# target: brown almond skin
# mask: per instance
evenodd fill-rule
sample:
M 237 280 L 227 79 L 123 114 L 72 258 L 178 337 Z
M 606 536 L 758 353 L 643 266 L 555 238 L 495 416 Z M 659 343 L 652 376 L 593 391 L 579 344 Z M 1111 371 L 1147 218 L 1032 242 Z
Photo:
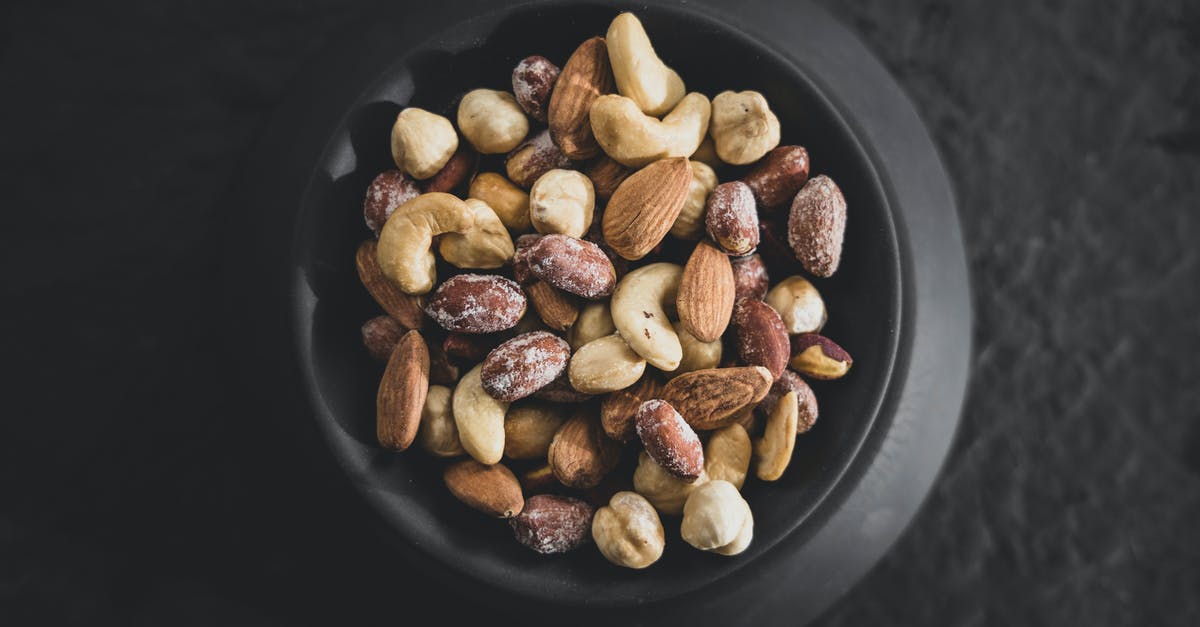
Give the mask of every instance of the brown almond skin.
M 718 185 L 710 194 L 707 201 L 705 218 L 706 228 L 709 237 L 728 254 L 738 256 L 750 253 L 758 246 L 760 237 L 758 214 L 753 195 L 748 185 L 740 181 L 733 181 Z
M 611 295 L 616 286 L 616 271 L 611 262 L 600 247 L 592 242 L 560 234 L 549 234 L 542 237 L 533 244 L 525 257 L 530 274 L 563 291 L 591 300 L 595 300 Z
M 666 158 L 652 163 L 632 174 L 619 185 L 607 204 L 602 219 L 603 240 L 620 256 L 631 261 L 641 259 L 657 246 L 669 231 L 683 207 L 692 178 L 692 173 L 687 158 Z
M 567 169 L 572 167 L 570 161 L 553 142 L 547 129 L 528 138 L 508 154 L 505 165 L 508 178 L 515 184 L 527 190 L 545 173 L 554 169 Z
M 429 353 L 425 342 L 418 331 L 409 331 L 398 342 L 392 352 L 377 392 L 377 439 L 384 448 L 402 451 L 407 449 L 416 437 L 429 386 Z
M 805 147 L 792 145 L 777 147 L 768 152 L 742 179 L 750 188 L 760 211 L 774 211 L 787 206 L 807 181 L 809 173 L 809 156 Z
M 517 336 L 501 344 L 489 353 L 482 365 L 480 375 L 483 388 L 493 398 L 510 403 L 529 396 L 550 383 L 565 371 L 570 357 L 570 347 L 565 340 L 546 331 L 536 331 Z
M 549 129 L 554 142 L 567 157 L 573 160 L 584 160 L 599 154 L 601 149 L 592 132 L 590 122 L 590 112 L 593 102 L 601 95 L 612 92 L 615 85 L 604 37 L 594 37 L 583 42 L 574 52 L 564 66 L 556 82 L 550 98 L 548 117 Z
M 405 294 L 400 288 L 386 277 L 378 263 L 375 240 L 366 240 L 359 247 L 356 254 L 356 266 L 360 280 L 376 302 L 405 329 L 421 329 L 424 317 L 421 306 L 421 297 Z
M 589 536 L 594 508 L 584 501 L 572 497 L 553 495 L 534 495 L 526 500 L 523 511 L 509 521 L 516 540 L 523 545 L 541 554 L 555 554 L 567 552 L 581 546 Z
M 500 464 L 486 465 L 472 459 L 466 459 L 455 463 L 447 467 L 443 477 L 445 485 L 455 497 L 465 504 L 492 517 L 507 519 L 517 515 L 523 510 L 524 500 L 521 486 L 514 474 L 506 467 Z
M 619 445 L 605 435 L 597 419 L 586 411 L 577 413 L 560 427 L 551 443 L 548 455 L 548 462 L 559 482 L 568 487 L 585 490 L 596 486 L 619 463 L 621 450 Z
M 658 396 L 662 389 L 662 384 L 656 376 L 647 373 L 633 386 L 610 393 L 603 398 L 600 409 L 601 424 L 607 436 L 619 442 L 627 442 L 636 437 L 636 420 L 637 412 L 642 403 Z
M 565 372 L 548 385 L 538 390 L 533 396 L 538 399 L 557 403 L 574 404 L 587 402 L 594 398 L 594 395 L 580 392 L 572 387 Z
M 788 241 L 797 259 L 809 273 L 819 277 L 833 276 L 840 262 L 847 216 L 847 206 L 841 191 L 833 181 L 824 175 L 820 175 L 808 181 L 793 200 L 788 223 Z
M 701 241 L 696 246 L 684 268 L 677 295 L 677 309 L 680 321 L 691 334 L 703 342 L 714 342 L 723 335 L 729 323 L 734 308 L 735 286 L 733 270 L 728 256 L 709 241 Z
M 518 103 L 529 116 L 542 123 L 547 121 L 550 97 L 555 84 L 560 74 L 560 68 L 543 56 L 534 55 L 521 60 L 514 69 L 511 80 L 514 94 Z
M 420 182 L 421 193 L 438 192 L 444 192 L 449 193 L 461 187 L 474 176 L 477 170 L 479 155 L 468 142 L 460 142 L 459 146 L 446 165 L 429 179 Z
M 670 380 L 664 387 L 661 397 L 672 405 L 683 417 L 688 424 L 697 430 L 710 430 L 720 428 L 735 421 L 743 410 L 759 402 L 766 394 L 773 382 L 770 371 L 760 366 L 749 366 L 698 370 L 680 375 Z
M 786 370 L 783 374 L 775 383 L 757 407 L 756 411 L 764 418 L 770 415 L 776 402 L 789 392 L 797 392 L 798 410 L 797 433 L 804 433 L 811 429 L 819 417 L 819 409 L 816 397 L 810 386 L 794 371 Z
M 703 446 L 695 432 L 669 403 L 658 399 L 653 399 L 642 404 L 639 408 L 636 419 L 636 430 L 645 450 L 652 460 L 673 476 L 688 482 L 695 481 L 704 470 Z
M 384 224 L 396 208 L 420 194 L 421 190 L 418 183 L 398 169 L 392 169 L 379 174 L 369 186 L 364 201 L 364 220 L 367 226 L 378 236 Z
M 768 269 L 761 256 L 757 253 L 745 256 L 730 258 L 734 278 L 735 294 L 735 301 L 742 298 L 751 298 L 763 301 L 770 288 L 770 282 Z
M 574 324 L 580 314 L 580 305 L 578 297 L 558 289 L 544 281 L 536 280 L 525 287 L 527 298 L 537 314 L 550 329 L 558 331 L 566 331 Z
M 364 323 L 361 329 L 363 343 L 372 357 L 381 362 L 386 362 L 389 358 L 393 349 L 406 331 L 402 326 L 389 316 L 377 316 Z
M 442 348 L 446 355 L 456 362 L 465 366 L 472 366 L 482 361 L 499 343 L 499 339 L 492 336 L 478 335 L 455 332 L 451 332 L 443 339 Z
M 764 302 L 754 299 L 741 299 L 734 306 L 733 323 L 736 333 L 735 345 L 740 360 L 747 365 L 765 367 L 771 372 L 773 380 L 777 380 L 783 373 L 791 356 L 791 345 L 787 331 L 778 312 Z
M 596 198 L 603 201 L 608 201 L 621 183 L 633 173 L 633 169 L 625 166 L 605 155 L 600 155 L 588 168 L 585 173 L 592 182 Z
M 491 333 L 508 329 L 516 325 L 525 313 L 526 303 L 525 295 L 515 282 L 500 276 L 476 274 L 459 274 L 451 277 L 439 286 L 429 301 L 425 310 L 427 315 L 445 330 L 476 334 Z
M 802 333 L 791 338 L 791 357 L 790 366 L 804 376 L 820 380 L 832 380 L 840 378 L 849 371 L 853 363 L 851 356 L 840 346 L 828 338 L 816 333 Z

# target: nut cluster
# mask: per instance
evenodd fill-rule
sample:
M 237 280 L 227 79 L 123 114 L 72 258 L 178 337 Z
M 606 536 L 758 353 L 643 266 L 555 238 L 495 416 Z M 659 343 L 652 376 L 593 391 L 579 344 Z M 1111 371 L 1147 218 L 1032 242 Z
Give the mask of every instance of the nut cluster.
M 513 68 L 511 92 L 477 88 L 464 94 L 452 119 L 412 106 L 399 111 L 390 138 L 396 169 L 383 172 L 369 185 L 363 218 L 374 235 L 357 249 L 359 279 L 384 312 L 361 326 L 367 353 L 386 364 L 378 390 L 376 425 L 380 446 L 400 452 L 415 445 L 447 463 L 442 480 L 455 498 L 484 514 L 508 520 L 516 541 L 543 555 L 571 551 L 591 539 L 604 557 L 619 565 L 640 570 L 660 559 L 665 547 L 663 517 L 677 517 L 682 538 L 697 549 L 726 556 L 740 554 L 753 542 L 753 515 L 743 489 L 785 476 L 798 436 L 814 427 L 819 409 L 809 381 L 839 379 L 853 364 L 847 351 L 821 334 L 829 315 L 817 284 L 837 271 L 846 221 L 846 203 L 838 186 L 825 175 L 809 178 L 809 153 L 800 145 L 781 145 L 781 123 L 759 91 L 725 91 L 712 98 L 686 89 L 683 79 L 659 57 L 637 16 L 622 12 L 603 36 L 586 40 L 560 67 L 544 56 L 529 56 Z

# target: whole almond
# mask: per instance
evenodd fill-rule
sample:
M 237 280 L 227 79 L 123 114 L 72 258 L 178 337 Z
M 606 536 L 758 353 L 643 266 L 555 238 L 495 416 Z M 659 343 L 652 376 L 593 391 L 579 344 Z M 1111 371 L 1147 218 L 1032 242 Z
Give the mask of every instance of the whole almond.
M 537 280 L 525 287 L 526 294 L 536 313 L 549 328 L 556 331 L 566 331 L 574 324 L 580 313 L 580 303 L 578 297 L 558 289 L 543 280 Z
M 420 194 L 421 190 L 416 182 L 398 169 L 392 169 L 379 174 L 369 185 L 364 201 L 363 210 L 365 224 L 378 236 L 384 224 L 396 208 Z
M 571 169 L 571 162 L 553 142 L 548 130 L 544 130 L 531 136 L 508 154 L 505 165 L 508 178 L 517 185 L 527 190 L 544 174 L 555 169 Z
M 372 357 L 379 361 L 386 362 L 390 356 L 393 349 L 405 333 L 405 329 L 390 316 L 378 316 L 365 322 L 361 328 L 363 343 Z
M 636 438 L 636 417 L 641 404 L 656 397 L 661 393 L 662 385 L 657 376 L 647 373 L 635 385 L 611 393 L 605 396 L 601 403 L 600 416 L 602 427 L 608 436 L 616 441 L 625 442 Z
M 758 253 L 730 259 L 731 263 L 735 288 L 735 301 L 743 298 L 764 299 L 769 289 L 769 276 L 767 267 Z
M 611 197 L 603 214 L 602 223 L 603 239 L 622 257 L 632 261 L 641 259 L 659 244 L 675 222 L 686 199 L 692 178 L 692 171 L 686 158 L 669 158 L 654 162 L 632 174 L 621 183 Z
M 359 247 L 356 254 L 356 264 L 359 277 L 364 286 L 381 308 L 406 329 L 420 329 L 423 322 L 423 314 L 421 308 L 421 297 L 406 294 L 394 283 L 384 275 L 378 263 L 376 249 L 377 243 L 373 240 L 366 240 Z
M 598 419 L 583 410 L 570 418 L 557 431 L 551 443 L 548 454 L 548 462 L 560 482 L 565 486 L 578 489 L 594 488 L 620 461 L 621 447 L 606 436 L 600 426 Z
M 612 294 L 616 284 L 616 273 L 612 263 L 600 248 L 595 243 L 561 234 L 548 234 L 533 243 L 526 256 L 529 272 L 534 276 L 561 290 L 591 300 L 595 300 Z
M 820 380 L 831 380 L 840 378 L 846 374 L 852 366 L 853 360 L 845 350 L 827 337 L 814 333 L 805 333 L 792 337 L 790 350 L 793 356 L 788 364 L 803 375 Z
M 632 174 L 634 170 L 625 166 L 605 155 L 600 155 L 588 168 L 585 173 L 592 182 L 596 198 L 607 202 L 622 182 Z
M 445 470 L 443 478 L 446 486 L 455 497 L 465 504 L 490 516 L 498 518 L 511 518 L 522 512 L 524 500 L 520 484 L 514 474 L 506 467 L 500 464 L 486 465 L 472 459 L 466 459 L 452 464 Z
M 550 132 L 554 142 L 568 158 L 575 160 L 587 159 L 600 153 L 600 148 L 592 132 L 590 121 L 591 105 L 599 96 L 613 91 L 614 82 L 604 37 L 594 37 L 582 43 L 569 58 L 555 83 L 549 104 L 548 123 Z
M 791 355 L 791 345 L 787 331 L 778 312 L 763 301 L 748 298 L 737 301 L 734 309 L 733 323 L 736 333 L 736 347 L 739 358 L 748 365 L 766 367 L 771 373 L 774 381 L 783 375 Z
M 738 256 L 752 252 L 759 242 L 759 226 L 758 215 L 753 195 L 749 187 L 741 181 L 734 181 L 718 185 L 708 197 L 705 216 L 707 233 L 728 254 Z
M 547 332 L 539 331 L 521 335 L 502 343 L 484 359 L 480 376 L 483 388 L 492 397 L 505 402 L 511 402 L 527 397 L 551 382 L 565 371 L 571 352 L 566 340 Z
M 759 402 L 768 391 L 773 381 L 770 371 L 760 366 L 750 366 L 699 370 L 683 374 L 670 380 L 664 387 L 661 397 L 672 405 L 695 430 L 710 430 L 720 428 L 735 421 L 743 410 Z
M 806 149 L 801 146 L 778 146 L 767 153 L 742 179 L 751 189 L 759 209 L 763 211 L 772 211 L 785 207 L 808 180 L 809 168 L 809 157 Z
M 636 419 L 636 430 L 646 452 L 656 463 L 673 476 L 690 482 L 696 480 L 704 470 L 703 446 L 695 432 L 669 403 L 659 399 L 653 399 L 642 404 L 639 408 Z
M 420 183 L 421 193 L 438 192 L 452 192 L 474 177 L 478 165 L 479 155 L 467 142 L 460 142 L 459 146 L 448 162 L 432 177 Z
M 758 413 L 764 417 L 769 416 L 778 400 L 784 395 L 794 391 L 797 395 L 798 414 L 797 427 L 797 433 L 804 433 L 812 428 L 819 416 L 819 409 L 816 397 L 810 386 L 795 372 L 787 370 L 771 388 L 757 407 Z
M 808 181 L 793 200 L 788 223 L 788 240 L 796 258 L 810 274 L 820 277 L 830 277 L 839 265 L 847 217 L 847 206 L 841 191 L 835 183 L 826 176 L 820 175 Z
M 552 91 L 560 73 L 560 68 L 543 56 L 535 55 L 521 60 L 513 70 L 511 80 L 514 95 L 518 103 L 529 116 L 543 123 L 547 121 L 549 102 Z
M 729 323 L 734 304 L 735 288 L 733 271 L 728 256 L 709 241 L 702 241 L 697 244 L 684 269 L 677 294 L 677 309 L 680 321 L 689 332 L 702 342 L 712 342 L 721 337 Z
M 418 331 L 408 331 L 397 344 L 392 352 L 377 392 L 377 437 L 382 447 L 403 451 L 411 445 L 419 429 L 429 385 L 429 353 L 425 342 Z
M 524 294 L 515 282 L 500 276 L 476 274 L 460 274 L 449 278 L 437 288 L 424 311 L 445 330 L 477 334 L 501 331 L 515 326 L 525 313 L 526 301 Z

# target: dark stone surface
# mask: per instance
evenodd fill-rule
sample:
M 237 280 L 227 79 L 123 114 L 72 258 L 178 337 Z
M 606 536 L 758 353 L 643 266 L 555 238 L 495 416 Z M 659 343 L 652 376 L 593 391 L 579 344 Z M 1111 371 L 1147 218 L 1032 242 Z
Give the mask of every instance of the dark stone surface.
M 323 462 L 286 453 L 318 445 L 308 425 L 278 430 L 286 409 L 255 406 L 224 351 L 222 232 L 239 221 L 223 207 L 223 196 L 263 123 L 314 57 L 372 15 L 373 3 L 308 2 L 191 4 L 16 3 L 0 8 L 0 235 L 0 295 L 8 403 L 0 436 L 0 624 L 378 624 L 402 622 L 411 603 L 440 591 L 383 550 L 369 531 L 368 514 Z M 819 622 L 828 625 L 889 624 L 1197 624 L 1200 616 L 1200 290 L 1200 216 L 1200 11 L 1193 2 L 1041 4 L 1019 7 L 986 1 L 909 3 L 878 2 L 825 3 L 865 39 L 906 88 L 927 120 L 958 190 L 975 291 L 977 356 L 974 382 L 955 450 L 930 501 L 889 556 Z

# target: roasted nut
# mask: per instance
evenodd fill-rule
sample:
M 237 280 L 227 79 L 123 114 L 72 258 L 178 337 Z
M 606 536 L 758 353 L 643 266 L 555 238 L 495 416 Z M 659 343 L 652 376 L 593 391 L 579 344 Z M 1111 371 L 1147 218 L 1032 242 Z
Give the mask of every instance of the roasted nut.
M 694 337 L 703 342 L 710 342 L 720 339 L 729 323 L 733 308 L 735 289 L 732 269 L 728 256 L 709 241 L 701 241 L 696 246 L 685 266 L 678 289 L 677 308 L 680 322 Z
M 692 178 L 685 201 L 681 210 L 670 230 L 670 234 L 677 239 L 690 240 L 698 240 L 704 235 L 706 226 L 705 213 L 708 196 L 718 184 L 717 176 L 711 167 L 699 161 L 689 161 L 692 172 Z
M 809 167 L 808 152 L 802 146 L 781 146 L 770 150 L 742 179 L 752 190 L 758 208 L 763 211 L 771 211 L 787 206 L 808 179 Z
M 417 435 L 416 442 L 423 450 L 437 457 L 453 457 L 465 454 L 465 450 L 461 444 L 451 408 L 451 389 L 442 385 L 430 385 L 428 390 Z
M 830 277 L 839 265 L 846 223 L 847 207 L 841 191 L 833 181 L 824 175 L 820 175 L 808 181 L 796 195 L 791 207 L 788 223 L 788 241 L 796 257 L 807 271 L 818 277 Z
M 692 92 L 685 97 L 661 120 L 643 113 L 632 99 L 618 95 L 604 95 L 595 100 L 590 113 L 592 132 L 605 154 L 625 166 L 637 168 L 658 160 L 674 157 L 686 157 L 694 153 L 701 143 L 709 126 L 711 103 L 703 94 Z
M 513 277 L 521 286 L 526 286 L 538 280 L 529 270 L 528 259 L 528 254 L 534 244 L 543 236 L 539 234 L 525 234 L 520 236 L 515 240 L 514 249 L 514 253 L 512 261 L 513 271 Z
M 363 343 L 372 357 L 380 361 L 387 361 L 393 349 L 405 332 L 404 328 L 389 316 L 378 316 L 365 322 L 361 328 Z
M 711 342 L 702 342 L 684 328 L 681 323 L 677 322 L 672 325 L 680 340 L 682 351 L 682 357 L 678 368 L 668 375 L 675 376 L 688 372 L 705 369 L 715 368 L 720 364 L 723 353 L 723 341 L 719 338 Z
M 565 419 L 560 409 L 546 403 L 531 401 L 510 407 L 505 417 L 504 426 L 505 435 L 504 456 L 516 460 L 526 460 L 545 459 L 551 442 L 555 434 Z
M 684 506 L 681 533 L 684 540 L 698 549 L 717 552 L 724 555 L 733 555 L 744 549 L 749 542 L 748 538 L 740 538 L 748 525 L 752 525 L 752 515 L 748 504 L 733 484 L 722 480 L 711 480 L 692 492 Z
M 449 120 L 442 116 L 414 107 L 409 107 L 399 113 L 391 131 L 391 150 L 393 158 L 398 168 L 415 179 L 422 180 L 432 177 L 440 171 L 450 159 L 458 147 L 458 136 Z
M 778 313 L 763 301 L 752 299 L 741 299 L 734 307 L 733 324 L 736 334 L 737 353 L 742 362 L 752 366 L 764 366 L 771 372 L 773 379 L 778 379 L 787 367 L 791 349 L 787 332 Z
M 682 355 L 682 347 L 664 308 L 667 304 L 675 304 L 682 270 L 678 265 L 660 262 L 638 268 L 625 276 L 614 290 L 611 303 L 611 313 L 618 332 L 631 349 L 655 367 L 667 372 L 673 371 L 679 366 Z
M 483 362 L 480 375 L 483 389 L 494 398 L 510 403 L 529 396 L 555 379 L 566 369 L 571 349 L 565 340 L 545 331 L 537 331 L 517 336 L 501 344 L 489 353 Z
M 430 374 L 429 379 L 431 383 L 442 385 L 456 385 L 460 377 L 460 370 L 458 366 L 452 363 L 449 358 L 441 347 L 435 343 L 428 346 L 430 355 Z
M 740 424 L 734 423 L 713 432 L 705 447 L 705 471 L 711 480 L 726 480 L 740 490 L 744 484 L 748 472 L 752 454 L 751 441 L 746 429 Z
M 554 495 L 536 495 L 527 499 L 522 512 L 509 521 L 517 542 L 541 554 L 555 554 L 567 552 L 580 546 L 588 537 L 594 511 L 591 505 L 576 498 Z
M 421 182 L 420 189 L 421 193 L 436 192 L 452 192 L 474 176 L 478 166 L 479 154 L 468 145 L 460 144 L 458 148 L 447 163 L 433 177 Z
M 439 245 L 439 252 L 447 262 L 459 268 L 476 269 L 491 269 L 500 268 L 512 258 L 514 253 L 514 244 L 504 224 L 493 209 L 482 200 L 471 198 L 464 201 L 474 215 L 475 222 L 473 227 L 462 233 L 448 233 L 442 236 Z
M 706 208 L 705 216 L 707 233 L 724 251 L 731 255 L 738 256 L 752 252 L 759 242 L 759 227 L 758 216 L 752 193 L 747 185 L 739 180 L 718 185 L 709 196 Z
M 415 182 L 401 171 L 397 169 L 383 172 L 374 179 L 368 188 L 364 201 L 364 219 L 367 226 L 378 236 L 387 219 L 396 208 L 420 194 L 420 190 Z
M 685 502 L 692 491 L 710 480 L 709 476 L 702 467 L 699 477 L 691 482 L 674 476 L 654 461 L 646 452 L 642 451 L 639 455 L 638 464 L 633 476 L 634 491 L 647 499 L 662 515 L 678 515 L 682 513 Z
M 717 168 L 723 165 L 716 152 L 715 145 L 711 135 L 707 135 L 693 154 L 689 157 L 690 161 L 701 162 L 707 165 L 711 168 Z
M 603 201 L 608 201 L 621 183 L 635 171 L 626 167 L 606 155 L 601 155 L 588 167 L 586 174 L 593 184 L 595 196 Z
M 533 227 L 539 232 L 545 234 L 562 234 L 581 239 L 587 232 L 592 223 L 595 200 L 592 184 L 588 177 L 575 170 L 554 169 L 547 172 L 537 179 L 530 192 L 530 216 Z
M 621 183 L 609 201 L 602 218 L 603 239 L 622 258 L 633 261 L 642 258 L 657 246 L 673 225 L 683 206 L 691 180 L 691 170 L 685 158 L 659 160 L 634 173 Z
M 571 162 L 554 143 L 548 130 L 544 130 L 531 136 L 507 156 L 505 165 L 508 176 L 511 181 L 522 188 L 529 189 L 538 179 L 551 170 L 571 168 Z
M 556 432 L 548 450 L 548 462 L 560 482 L 570 488 L 585 489 L 595 487 L 620 461 L 621 450 L 618 444 L 605 436 L 596 417 L 584 410 L 570 417 Z
M 580 302 L 579 298 L 556 288 L 544 281 L 536 280 L 525 287 L 528 300 L 532 305 L 537 315 L 548 328 L 557 331 L 563 331 L 571 328 L 579 316 L 580 308 Z
M 448 466 L 444 474 L 444 482 L 453 495 L 465 504 L 490 516 L 498 518 L 511 518 L 522 511 L 524 500 L 520 485 L 513 473 L 502 464 L 486 465 L 468 458 Z
M 726 91 L 717 95 L 712 102 L 712 119 L 709 131 L 714 141 L 717 154 L 722 161 L 736 165 L 745 165 L 757 161 L 778 145 L 780 138 L 780 122 L 770 109 L 764 97 L 757 91 L 732 92 Z
M 840 378 L 848 372 L 853 362 L 851 356 L 837 344 L 825 337 L 814 333 L 805 333 L 793 337 L 791 341 L 792 357 L 788 365 L 802 375 L 819 380 L 831 380 Z
M 828 318 L 824 302 L 816 288 L 807 280 L 799 275 L 795 275 L 783 280 L 768 292 L 765 302 L 778 312 L 788 333 L 796 334 L 820 331 Z
M 536 392 L 534 398 L 554 403 L 573 404 L 584 403 L 593 399 L 594 395 L 578 391 L 570 383 L 568 373 L 565 373 L 554 381 Z
M 592 133 L 589 115 L 593 102 L 602 94 L 610 93 L 613 88 L 613 79 L 607 51 L 603 37 L 594 37 L 582 43 L 574 52 L 563 67 L 550 98 L 548 125 L 553 141 L 568 158 L 576 160 L 587 159 L 599 153 L 600 149 Z
M 735 301 L 744 298 L 763 300 L 766 296 L 769 286 L 769 277 L 766 265 L 758 253 L 746 256 L 732 258 L 731 263 L 734 276 L 735 290 Z
M 407 449 L 415 438 L 419 427 L 429 385 L 429 356 L 427 347 L 419 332 L 410 330 L 397 344 L 391 354 L 377 392 L 377 435 L 379 443 L 386 448 L 402 451 Z
M 460 364 L 467 365 L 473 365 L 481 362 L 500 342 L 500 338 L 493 335 L 486 335 L 451 332 L 443 339 L 442 348 L 447 356 Z
M 525 313 L 526 303 L 525 297 L 519 286 L 513 281 L 496 275 L 460 274 L 449 278 L 441 285 L 430 299 L 426 307 L 426 314 L 445 330 L 477 334 L 496 332 L 512 328 Z
M 611 317 L 609 302 L 590 302 L 579 310 L 578 316 L 568 333 L 567 340 L 573 350 L 577 350 L 584 345 L 594 340 L 614 333 L 616 329 Z
M 482 154 L 495 154 L 508 152 L 520 144 L 529 132 L 529 122 L 523 110 L 512 95 L 506 92 L 488 89 L 476 89 L 467 93 L 460 102 L 457 114 L 458 125 L 465 138 Z
M 428 293 L 436 281 L 435 258 L 432 251 L 433 237 L 445 233 L 464 233 L 475 225 L 474 213 L 466 203 L 449 193 L 433 192 L 418 196 L 396 209 L 382 229 L 377 248 L 377 259 L 383 274 L 396 283 L 407 294 L 416 295 Z
M 776 403 L 768 418 L 763 436 L 754 442 L 754 451 L 756 462 L 756 476 L 762 481 L 773 481 L 780 478 L 789 464 L 794 448 L 797 433 L 798 415 L 798 401 L 796 392 L 788 392 Z
M 647 454 L 660 466 L 670 474 L 686 481 L 695 481 L 704 470 L 704 457 L 702 445 L 695 432 L 669 403 L 658 399 L 653 399 L 645 402 L 639 407 L 635 421 L 637 433 Z
M 699 370 L 681 375 L 670 380 L 664 387 L 661 397 L 672 405 L 695 430 L 713 430 L 733 423 L 743 410 L 759 402 L 770 388 L 773 380 L 769 370 L 758 366 Z
M 452 399 L 452 410 L 461 443 L 466 452 L 477 460 L 485 464 L 495 464 L 502 458 L 505 441 L 504 418 L 508 408 L 508 403 L 494 399 L 483 389 L 480 374 L 482 365 L 477 365 L 463 376 L 455 388 Z
M 795 392 L 797 396 L 798 411 L 797 422 L 797 433 L 804 433 L 811 429 L 819 415 L 818 403 L 814 393 L 808 384 L 798 374 L 788 369 L 783 375 L 772 387 L 756 408 L 757 413 L 763 416 L 769 416 L 781 397 L 790 392 Z
M 356 254 L 356 266 L 359 277 L 364 286 L 376 302 L 397 322 L 406 329 L 419 329 L 423 325 L 422 297 L 406 294 L 393 281 L 385 276 L 378 260 L 377 242 L 369 239 L 363 242 L 359 247 Z
M 561 290 L 592 300 L 601 298 L 613 293 L 616 282 L 616 272 L 610 260 L 599 247 L 591 242 L 560 234 L 550 234 L 542 237 L 532 245 L 525 258 L 531 274 Z
M 636 438 L 636 416 L 642 403 L 656 397 L 661 392 L 662 386 L 656 377 L 650 374 L 644 374 L 636 384 L 613 392 L 605 396 L 601 403 L 600 412 L 601 425 L 608 436 L 616 441 L 625 442 Z
M 634 384 L 643 375 L 647 362 L 630 348 L 620 334 L 613 334 L 592 341 L 579 348 L 571 358 L 568 368 L 568 375 L 572 387 L 578 391 L 590 394 L 604 393 L 622 389 Z
M 684 83 L 677 73 L 662 62 L 655 52 L 647 34 L 638 18 L 630 12 L 620 14 L 612 21 L 606 34 L 605 40 L 617 88 L 622 95 L 632 99 L 643 113 L 654 116 L 661 116 L 676 106 L 685 93 Z
M 507 228 L 519 233 L 528 231 L 531 227 L 529 211 L 529 196 L 526 192 L 514 185 L 503 176 L 492 172 L 479 173 L 472 181 L 468 193 L 469 197 L 484 201 L 497 215 Z
M 561 69 L 544 57 L 535 55 L 526 58 L 519 62 L 513 71 L 511 81 L 514 94 L 518 103 L 526 113 L 537 121 L 545 123 L 547 119 L 550 96 Z
M 661 557 L 665 544 L 664 530 L 654 507 L 643 497 L 633 492 L 619 492 L 612 497 L 608 505 L 596 511 L 592 524 L 592 537 L 601 553 L 611 562 L 617 565 L 637 569 L 647 568 Z

